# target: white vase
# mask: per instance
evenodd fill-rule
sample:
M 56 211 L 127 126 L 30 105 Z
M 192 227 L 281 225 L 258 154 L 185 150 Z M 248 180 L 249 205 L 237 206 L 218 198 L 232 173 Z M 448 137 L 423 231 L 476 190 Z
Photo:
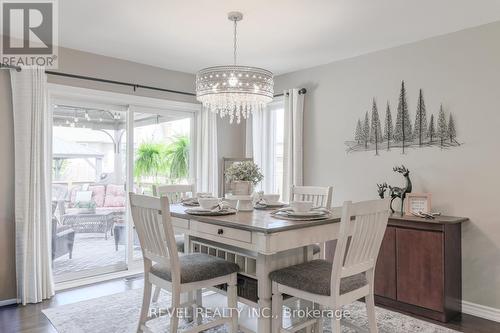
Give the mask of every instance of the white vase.
M 232 194 L 235 195 L 251 195 L 253 192 L 253 183 L 249 181 L 233 181 L 232 184 Z

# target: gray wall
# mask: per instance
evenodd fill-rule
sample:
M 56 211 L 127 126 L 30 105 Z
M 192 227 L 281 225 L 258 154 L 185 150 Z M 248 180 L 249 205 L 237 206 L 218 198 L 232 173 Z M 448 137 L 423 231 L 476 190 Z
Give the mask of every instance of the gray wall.
M 402 183 L 402 178 L 391 171 L 393 166 L 402 163 L 410 169 L 415 192 L 432 192 L 434 210 L 450 215 L 467 216 L 471 221 L 463 225 L 463 298 L 468 301 L 500 309 L 500 219 L 499 215 L 500 161 L 500 141 L 499 137 L 500 119 L 500 86 L 498 82 L 500 70 L 500 22 L 492 24 L 354 58 L 279 76 L 276 80 L 276 91 L 294 87 L 306 87 L 308 91 L 305 100 L 304 135 L 305 183 L 312 185 L 334 185 L 334 204 L 339 205 L 345 200 L 363 200 L 377 197 L 375 183 L 386 180 L 393 184 Z M 390 100 L 394 122 L 401 79 L 406 81 L 411 118 L 414 122 L 418 90 L 422 87 L 428 113 L 436 114 L 441 102 L 446 112 L 453 112 L 461 147 L 442 151 L 437 148 L 411 149 L 404 155 L 397 149 L 374 156 L 374 152 L 345 153 L 344 140 L 352 140 L 357 119 L 371 109 L 371 98 L 376 97 L 380 116 L 385 115 L 385 103 Z
M 0 157 L 0 221 L 0 252 L 2 256 L 0 263 L 0 300 L 16 298 L 15 277 L 14 222 L 14 148 L 12 106 L 9 74 L 7 70 L 0 70 Z M 127 61 L 69 49 L 59 48 L 59 71 L 69 73 L 153 86 L 189 92 L 194 92 L 194 75 L 159 68 Z M 53 76 L 49 76 L 49 82 L 88 88 L 180 101 L 195 102 L 195 97 L 139 89 L 135 94 L 131 88 L 109 84 Z M 218 149 L 219 157 L 227 156 L 244 157 L 244 127 L 227 126 L 227 119 L 219 121 L 219 133 L 220 143 Z

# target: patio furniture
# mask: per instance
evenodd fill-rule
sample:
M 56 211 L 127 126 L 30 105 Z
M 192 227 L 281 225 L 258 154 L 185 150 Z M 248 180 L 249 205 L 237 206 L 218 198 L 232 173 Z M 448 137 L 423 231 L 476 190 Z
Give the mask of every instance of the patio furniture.
M 75 207 L 77 203 L 77 193 L 83 190 L 90 191 L 92 192 L 91 199 L 95 204 L 96 209 L 96 213 L 112 212 L 119 216 L 124 214 L 126 205 L 126 201 L 125 196 L 126 194 L 124 185 L 110 184 L 105 185 L 103 184 L 95 184 L 86 186 L 80 185 L 73 186 L 69 192 L 69 200 L 65 208 L 65 213 L 79 213 L 79 208 Z
M 112 234 L 114 238 L 115 244 L 115 251 L 118 251 L 118 245 L 125 245 L 125 242 L 127 238 L 125 219 L 116 219 L 112 230 Z M 140 243 L 136 232 L 134 232 L 134 248 L 135 246 L 139 247 Z
M 127 238 L 126 226 L 122 219 L 120 222 L 115 222 L 112 235 L 113 235 L 115 243 L 115 251 L 118 251 L 118 245 L 124 245 Z M 184 235 L 175 235 L 175 239 L 178 252 L 184 252 Z M 139 246 L 140 245 L 138 237 L 136 232 L 134 232 L 134 246 Z
M 100 213 L 96 212 L 91 214 L 74 213 L 64 214 L 62 218 L 63 224 L 65 226 L 69 226 L 77 232 L 88 233 L 104 233 L 105 238 L 107 241 L 107 234 L 111 229 L 116 215 L 112 212 L 104 212 Z
M 72 259 L 72 253 L 74 244 L 75 232 L 70 226 L 61 225 L 55 215 L 55 212 L 58 204 L 57 201 L 53 201 L 52 204 L 52 261 L 66 254 L 69 254 L 69 259 Z

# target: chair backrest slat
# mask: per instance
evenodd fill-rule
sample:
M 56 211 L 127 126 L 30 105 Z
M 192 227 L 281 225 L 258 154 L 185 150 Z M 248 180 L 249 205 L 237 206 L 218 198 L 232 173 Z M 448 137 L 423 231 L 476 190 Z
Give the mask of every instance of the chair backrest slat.
M 353 203 L 345 202 L 342 209 L 342 216 L 340 224 L 340 230 L 337 242 L 333 264 L 332 271 L 331 285 L 332 295 L 339 295 L 341 278 L 352 275 L 369 271 L 374 269 L 381 244 L 386 229 L 389 216 L 389 199 Z
M 139 238 L 144 260 L 147 260 L 171 266 L 172 280 L 180 281 L 179 259 L 176 245 L 174 232 L 171 220 L 168 197 L 163 197 L 159 198 L 129 193 L 131 211 L 134 224 Z
M 181 184 L 175 185 L 153 185 L 153 195 L 159 197 L 164 196 L 168 197 L 170 203 L 178 203 L 184 198 L 188 197 L 188 193 L 190 193 L 192 197 L 196 197 L 196 186 L 193 184 L 189 184 L 185 185 Z
M 291 191 L 291 200 L 302 201 L 309 201 L 313 202 L 314 207 L 323 207 L 331 210 L 333 188 L 330 186 L 326 187 L 306 186 L 292 186 Z

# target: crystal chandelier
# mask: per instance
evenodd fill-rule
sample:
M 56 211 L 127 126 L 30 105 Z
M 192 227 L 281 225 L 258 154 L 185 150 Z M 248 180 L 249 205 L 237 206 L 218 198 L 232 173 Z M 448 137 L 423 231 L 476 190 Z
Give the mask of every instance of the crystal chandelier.
M 219 113 L 221 118 L 228 116 L 231 124 L 235 117 L 238 124 L 240 123 L 242 115 L 245 120 L 255 110 L 263 109 L 273 98 L 273 74 L 269 71 L 260 68 L 236 65 L 237 55 L 237 22 L 242 20 L 243 14 L 239 12 L 229 12 L 228 19 L 234 22 L 233 65 L 211 67 L 200 70 L 196 76 L 196 90 L 197 100 L 201 102 L 204 107 L 215 113 Z

